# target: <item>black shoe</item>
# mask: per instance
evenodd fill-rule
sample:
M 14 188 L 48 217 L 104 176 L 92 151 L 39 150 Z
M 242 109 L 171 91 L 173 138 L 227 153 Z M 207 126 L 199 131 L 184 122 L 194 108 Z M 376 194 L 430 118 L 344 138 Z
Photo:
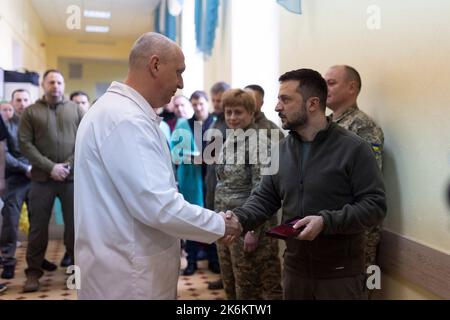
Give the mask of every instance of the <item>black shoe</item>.
M 210 262 L 208 267 L 210 271 L 211 271 L 216 274 L 220 274 L 220 266 L 218 262 Z
M 222 279 L 221 278 L 216 281 L 210 282 L 208 284 L 208 289 L 211 290 L 219 290 L 224 288 Z
M 10 279 L 14 278 L 15 272 L 15 266 L 4 266 L 3 269 L 3 271 L 1 275 L 1 278 L 6 279 Z
M 183 274 L 185 276 L 189 276 L 193 275 L 196 271 L 197 270 L 197 266 L 196 263 L 188 263 L 187 267 L 184 269 Z
M 46 259 L 44 259 L 42 263 L 41 268 L 46 271 L 50 271 L 51 272 L 56 270 L 57 269 L 57 265 L 51 262 Z
M 73 265 L 73 264 L 72 260 L 67 252 L 64 255 L 64 256 L 61 261 L 60 264 L 61 267 L 68 267 L 72 265 Z
M 7 290 L 7 286 L 4 284 L 0 284 L 0 293 L 6 291 Z

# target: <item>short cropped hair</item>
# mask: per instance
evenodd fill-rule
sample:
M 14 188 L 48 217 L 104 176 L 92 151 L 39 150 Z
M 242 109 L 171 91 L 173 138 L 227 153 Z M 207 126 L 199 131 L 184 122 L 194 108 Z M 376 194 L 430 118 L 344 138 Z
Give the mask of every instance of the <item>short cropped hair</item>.
M 172 50 L 175 45 L 173 41 L 161 34 L 153 32 L 149 32 L 142 35 L 134 44 L 131 50 L 129 57 L 129 64 L 130 68 L 135 68 L 143 66 L 147 60 L 151 55 L 158 55 L 163 62 L 168 61 L 166 60 L 171 58 Z
M 357 70 L 350 66 L 346 65 L 344 65 L 345 70 L 346 74 L 347 80 L 351 81 L 355 81 L 357 83 L 358 93 L 360 92 L 362 85 L 361 78 Z
M 43 76 L 43 80 L 45 80 L 48 75 L 48 74 L 53 73 L 57 73 L 61 75 L 62 76 L 63 76 L 61 72 L 59 70 L 55 69 L 50 69 L 46 71 L 45 72 Z
M 191 94 L 191 95 L 189 100 L 192 101 L 194 99 L 198 99 L 203 98 L 207 101 L 209 101 L 208 97 L 206 93 L 206 92 L 199 90 L 195 91 Z
M 30 98 L 31 96 L 31 95 L 29 91 L 28 90 L 19 88 L 19 89 L 14 90 L 11 95 L 11 100 L 14 100 L 14 97 L 16 93 L 21 92 L 26 92 Z
M 212 95 L 213 95 L 224 92 L 229 89 L 230 89 L 230 85 L 228 83 L 221 81 L 216 83 L 212 86 L 210 91 Z
M 302 96 L 305 101 L 311 97 L 319 97 L 319 105 L 324 112 L 326 108 L 327 93 L 328 94 L 327 84 L 323 77 L 317 71 L 310 69 L 299 69 L 297 70 L 293 70 L 285 73 L 279 77 L 279 81 L 282 82 L 293 80 L 299 81 L 299 86 L 298 84 L 297 90 Z
M 252 85 L 248 85 L 244 88 L 247 89 L 249 89 L 260 93 L 263 98 L 265 93 L 264 90 L 261 86 L 260 86 L 256 84 L 250 84 Z
M 82 95 L 87 97 L 88 101 L 89 99 L 89 98 L 88 94 L 82 91 L 76 91 L 70 94 L 70 100 L 73 100 L 74 97 Z

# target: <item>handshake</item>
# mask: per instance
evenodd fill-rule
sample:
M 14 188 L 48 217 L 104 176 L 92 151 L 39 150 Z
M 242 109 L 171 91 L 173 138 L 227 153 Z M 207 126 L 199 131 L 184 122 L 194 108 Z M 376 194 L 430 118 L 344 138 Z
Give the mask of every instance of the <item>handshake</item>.
M 218 213 L 224 218 L 225 224 L 225 232 L 224 236 L 218 241 L 227 245 L 232 243 L 236 238 L 240 236 L 243 230 L 238 218 L 233 212 L 228 210 L 226 213 L 222 212 Z

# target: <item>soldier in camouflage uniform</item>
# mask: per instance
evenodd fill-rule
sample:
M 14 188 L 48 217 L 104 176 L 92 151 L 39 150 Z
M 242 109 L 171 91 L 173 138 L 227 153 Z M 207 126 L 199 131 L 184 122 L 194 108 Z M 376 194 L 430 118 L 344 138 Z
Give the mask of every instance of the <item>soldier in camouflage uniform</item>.
M 272 255 L 262 263 L 266 264 L 261 275 L 264 280 L 262 285 L 263 295 L 265 299 L 272 300 L 282 300 L 282 287 L 278 278 L 270 276 L 272 275 L 281 273 L 281 263 L 279 257 L 279 248 L 278 241 L 270 241 L 267 254 Z M 261 110 L 264 103 L 264 91 L 262 87 L 256 84 L 252 84 L 245 87 L 245 89 L 251 91 L 255 98 L 256 107 L 254 119 L 255 126 L 259 129 L 263 129 L 267 130 L 268 136 L 268 140 L 270 140 L 272 132 L 271 130 L 277 130 L 278 133 L 277 138 L 277 143 L 284 138 L 284 133 L 275 123 L 269 120 Z M 269 223 L 270 226 L 274 226 L 278 225 L 278 215 L 273 215 Z
M 258 154 L 258 143 L 255 143 L 258 135 L 256 127 L 253 123 L 254 105 L 253 97 L 249 93 L 239 89 L 234 89 L 224 93 L 223 102 L 226 122 L 230 129 L 243 129 L 246 133 L 246 138 L 241 140 L 233 135 L 228 137 L 221 151 L 220 157 L 221 161 L 216 166 L 217 182 L 215 196 L 215 211 L 225 211 L 242 205 L 250 195 L 251 191 L 259 184 L 261 176 L 261 165 L 253 156 Z M 218 244 L 218 250 L 225 291 L 228 299 L 232 300 L 239 299 L 263 299 L 262 286 L 264 282 L 275 283 L 281 290 L 281 269 L 273 270 L 271 274 L 262 279 L 263 269 L 268 265 L 266 261 L 276 258 L 278 261 L 278 250 L 274 256 L 273 248 L 278 249 L 276 239 L 265 236 L 265 231 L 271 226 L 269 221 L 252 231 L 247 233 L 244 237 L 240 237 L 230 245 Z M 240 112 L 241 116 L 235 116 Z M 251 132 L 252 136 L 247 136 Z
M 355 133 L 371 145 L 379 168 L 382 169 L 382 155 L 384 140 L 383 132 L 370 117 L 358 108 L 356 101 L 361 88 L 361 79 L 358 72 L 354 68 L 347 66 L 340 65 L 331 67 L 327 72 L 324 78 L 327 82 L 328 90 L 327 107 L 333 110 L 332 119 L 339 125 Z M 366 267 L 376 264 L 377 250 L 380 239 L 381 225 L 379 225 L 366 232 L 366 246 L 365 250 L 366 260 Z

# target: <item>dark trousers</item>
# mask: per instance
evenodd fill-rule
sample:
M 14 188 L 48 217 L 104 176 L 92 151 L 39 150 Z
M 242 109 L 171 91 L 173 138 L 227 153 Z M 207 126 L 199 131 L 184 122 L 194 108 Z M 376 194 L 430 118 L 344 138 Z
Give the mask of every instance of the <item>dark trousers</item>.
M 197 261 L 197 256 L 200 248 L 203 244 L 195 241 L 193 241 L 187 240 L 185 250 L 187 254 L 187 259 L 188 263 L 196 263 Z M 205 249 L 207 257 L 209 263 L 218 263 L 218 259 L 217 250 L 215 243 L 211 244 L 204 244 L 205 245 Z
M 41 269 L 41 265 L 44 259 L 48 243 L 48 230 L 54 202 L 56 197 L 60 199 L 62 206 L 64 225 L 64 244 L 67 252 L 73 261 L 74 253 L 74 186 L 73 181 L 69 182 L 63 182 L 50 181 L 46 182 L 32 182 L 29 197 L 29 212 L 30 228 L 26 258 L 28 267 L 25 271 L 27 276 L 34 276 L 41 277 L 43 273 Z
M 366 286 L 366 276 L 363 274 L 351 277 L 343 278 L 322 279 L 306 278 L 298 276 L 294 271 L 288 270 L 285 267 L 283 274 L 283 284 L 284 290 L 283 299 L 288 300 L 368 300 L 368 290 Z
M 15 256 L 18 237 L 18 226 L 22 205 L 26 201 L 30 187 L 30 180 L 23 174 L 15 174 L 8 177 L 6 181 L 7 185 L 6 195 L 3 200 L 4 204 L 1 213 L 3 217 L 3 220 L 0 237 L 0 248 L 4 266 L 15 266 L 16 262 Z

